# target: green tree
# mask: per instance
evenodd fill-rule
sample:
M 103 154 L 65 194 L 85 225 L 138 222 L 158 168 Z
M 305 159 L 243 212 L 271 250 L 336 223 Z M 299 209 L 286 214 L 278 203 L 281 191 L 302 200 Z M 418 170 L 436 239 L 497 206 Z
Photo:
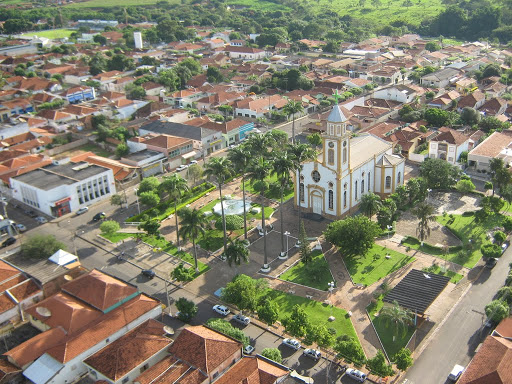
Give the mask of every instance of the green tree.
M 393 341 L 400 330 L 405 334 L 407 327 L 411 325 L 413 320 L 413 314 L 409 310 L 402 307 L 395 300 L 392 305 L 387 305 L 382 308 L 379 314 L 379 317 L 392 326 L 394 331 L 394 334 Z
M 504 217 L 502 221 L 502 225 L 507 232 L 508 232 L 512 231 L 512 217 L 508 216 L 506 217 Z
M 381 201 L 379 196 L 371 192 L 366 194 L 362 195 L 360 205 L 361 212 L 367 216 L 370 219 L 373 215 L 379 208 L 381 204 Z
M 141 230 L 145 231 L 148 236 L 154 236 L 159 237 L 160 235 L 159 229 L 160 227 L 160 223 L 158 220 L 152 219 L 154 220 L 148 220 L 139 224 L 138 229 Z
M 242 330 L 234 327 L 227 321 L 223 319 L 216 318 L 208 319 L 205 325 L 215 330 L 239 341 L 245 346 L 250 345 L 250 339 L 246 336 Z
M 192 180 L 192 186 L 196 185 L 197 181 L 202 177 L 204 171 L 202 167 L 197 163 L 189 166 L 187 170 L 187 174 L 188 178 Z
M 499 258 L 502 254 L 502 250 L 500 246 L 501 245 L 488 243 L 481 246 L 481 252 L 483 257 L 486 258 Z
M 397 206 L 394 200 L 389 197 L 381 202 L 381 206 L 379 208 L 377 212 L 377 221 L 381 228 L 384 229 L 388 227 L 386 226 L 391 226 L 395 220 L 397 220 L 399 213 Z
M 139 194 L 139 199 L 141 203 L 151 207 L 153 207 L 157 206 L 160 202 L 160 198 L 158 194 L 152 191 L 147 191 L 149 192 L 143 192 Z
M 347 335 L 343 335 L 338 337 L 334 346 L 334 349 L 337 353 L 337 359 L 347 359 L 360 365 L 365 364 L 366 360 L 365 354 L 357 340 Z
M 169 177 L 164 178 L 163 182 L 159 185 L 159 189 L 167 193 L 171 199 L 173 199 L 174 204 L 175 220 L 177 244 L 177 248 L 180 249 L 179 223 L 178 218 L 177 210 L 177 206 L 183 195 L 185 193 L 189 190 L 186 180 L 182 178 L 179 174 L 175 173 Z
M 312 254 L 309 243 L 307 240 L 307 237 L 303 222 L 301 222 L 301 225 L 299 229 L 299 239 L 300 245 L 299 252 L 302 263 L 307 264 L 312 260 Z
M 247 170 L 251 156 L 248 146 L 244 144 L 237 147 L 233 148 L 228 151 L 228 158 L 234 166 L 234 171 L 242 175 L 242 192 L 243 208 L 244 230 L 244 237 L 247 241 L 247 223 L 246 200 L 246 176 Z
M 33 235 L 24 240 L 21 246 L 21 253 L 26 257 L 34 258 L 39 259 L 45 259 L 51 256 L 60 249 L 66 250 L 66 246 L 64 243 L 60 242 L 52 235 L 44 235 L 36 234 L 38 235 Z
M 261 353 L 262 356 L 276 362 L 277 363 L 281 364 L 282 362 L 282 358 L 280 350 L 276 348 L 264 348 Z
M 500 120 L 493 116 L 487 116 L 483 118 L 482 118 L 478 124 L 478 128 L 487 133 L 488 132 L 498 131 L 500 132 L 504 129 L 508 128 L 509 124 L 505 122 L 501 122 Z
M 494 236 L 495 243 L 499 245 L 502 245 L 505 241 L 507 237 L 507 236 L 503 231 L 499 231 L 499 230 L 495 232 L 493 238 Z
M 377 225 L 366 217 L 359 215 L 360 216 L 350 217 L 330 223 L 324 233 L 327 240 L 338 247 L 342 256 L 364 256 L 373 247 L 378 230 Z
M 480 204 L 484 210 L 488 212 L 492 212 L 496 214 L 498 214 L 504 206 L 505 202 L 500 198 L 495 196 L 487 196 L 483 198 L 482 198 L 480 202 Z
M 485 312 L 488 319 L 497 324 L 509 316 L 510 309 L 507 303 L 503 301 L 499 300 L 494 300 L 485 306 Z
M 144 178 L 139 185 L 137 193 L 138 193 L 139 197 L 141 193 L 150 191 L 155 192 L 157 192 L 160 184 L 160 182 L 157 177 L 152 176 L 150 177 Z
M 393 361 L 394 361 L 396 366 L 400 371 L 404 372 L 410 367 L 413 365 L 413 360 L 411 351 L 409 349 L 404 347 L 399 350 L 393 357 Z
M 306 333 L 310 325 L 309 319 L 307 314 L 303 308 L 297 304 L 293 308 L 290 316 L 283 321 L 283 325 L 285 326 L 286 332 L 294 336 L 299 337 L 303 337 Z
M 450 113 L 448 111 L 437 108 L 430 108 L 425 111 L 424 116 L 425 120 L 432 126 L 441 127 L 446 125 L 450 125 L 450 121 L 451 117 Z
M 178 318 L 184 322 L 190 322 L 191 319 L 197 314 L 198 310 L 198 309 L 197 305 L 193 302 L 183 297 L 180 297 L 176 302 L 176 308 L 178 309 L 179 313 Z
M 224 76 L 218 67 L 213 66 L 209 66 L 206 73 L 208 81 L 212 83 L 219 83 L 223 81 L 224 81 Z
M 291 100 L 291 98 L 283 108 L 283 112 L 288 116 L 292 115 L 292 144 L 295 144 L 295 118 L 296 114 L 304 112 L 303 111 L 302 101 Z
M 123 71 L 135 69 L 135 65 L 134 60 L 130 57 L 123 54 L 115 54 L 111 59 L 107 61 L 107 69 L 111 71 L 117 70 L 123 72 Z
M 481 115 L 478 111 L 471 107 L 464 107 L 461 112 L 460 116 L 462 121 L 466 124 L 472 126 L 479 123 L 481 116 Z
M 422 247 L 424 241 L 430 234 L 430 223 L 435 222 L 435 218 L 434 213 L 435 212 L 434 207 L 425 202 L 424 202 L 417 205 L 411 212 L 417 217 L 419 221 L 416 230 L 416 232 L 420 239 Z
M 305 339 L 305 344 L 311 344 L 315 341 L 319 347 L 323 348 L 327 348 L 333 345 L 335 341 L 335 337 L 333 333 L 329 332 L 329 329 L 323 324 L 311 324 L 308 329 Z
M 387 364 L 386 359 L 382 351 L 383 350 L 378 350 L 376 355 L 372 358 L 367 360 L 366 367 L 374 374 L 378 376 L 382 377 L 393 376 L 394 372 L 391 365 Z
M 222 291 L 221 297 L 223 301 L 237 306 L 241 311 L 248 310 L 254 313 L 258 308 L 258 304 L 262 296 L 263 298 L 268 289 L 268 282 L 263 279 L 253 279 L 245 274 L 241 274 L 234 277 L 232 281 L 228 283 Z
M 233 107 L 231 105 L 225 104 L 227 105 L 220 105 L 218 108 L 219 111 L 223 113 L 225 118 L 227 118 L 228 115 L 232 115 L 233 111 Z
M 455 185 L 460 174 L 459 168 L 452 165 L 446 161 L 438 158 L 434 159 L 428 158 L 420 165 L 420 176 L 424 178 L 428 187 L 432 189 L 448 189 Z
M 436 41 L 430 41 L 425 45 L 425 49 L 431 52 L 438 51 L 442 48 L 441 47 L 440 44 Z
M 510 184 L 512 179 L 511 175 L 504 162 L 502 158 L 492 158 L 489 163 L 491 178 L 494 187 L 501 191 L 501 189 L 505 187 Z M 493 196 L 494 194 L 494 188 L 493 190 Z
M 125 91 L 128 99 L 133 100 L 143 100 L 146 96 L 146 92 L 144 88 L 142 86 L 133 84 L 129 84 L 125 87 Z
M 124 202 L 124 200 L 121 195 L 117 194 L 113 194 L 110 199 L 110 203 L 113 205 L 116 205 L 121 206 Z
M 172 92 L 176 90 L 180 81 L 180 80 L 176 73 L 173 69 L 165 69 L 167 70 L 163 70 L 158 73 L 158 82 L 168 88 L 168 90 Z
M 199 271 L 198 267 L 197 254 L 196 241 L 199 237 L 205 233 L 205 230 L 208 220 L 206 216 L 200 210 L 187 208 L 186 207 L 178 211 L 178 215 L 181 220 L 181 227 L 178 234 L 184 241 L 191 239 L 193 246 L 193 253 L 194 255 L 195 269 L 197 273 Z
M 120 158 L 123 157 L 129 153 L 129 148 L 126 143 L 123 142 L 117 145 L 115 152 L 116 156 Z
M 249 165 L 248 172 L 248 176 L 253 182 L 259 182 L 260 187 L 261 205 L 261 225 L 263 233 L 264 261 L 263 265 L 262 270 L 265 271 L 269 269 L 268 260 L 267 241 L 266 234 L 267 236 L 267 231 L 265 213 L 265 199 L 266 185 L 265 181 L 270 174 L 272 170 L 272 165 L 264 156 L 260 155 L 254 159 Z
M 279 208 L 280 214 L 280 218 L 281 246 L 281 256 L 285 256 L 289 250 L 285 249 L 284 220 L 283 214 L 284 194 L 285 189 L 291 184 L 290 175 L 294 168 L 294 163 L 287 151 L 281 152 L 276 150 L 276 154 L 272 161 L 273 165 L 272 173 L 276 176 L 279 183 L 280 191 L 280 204 Z
M 249 262 L 249 258 L 250 250 L 242 240 L 236 239 L 234 241 L 230 241 L 230 243 L 225 251 L 225 255 L 229 266 L 231 267 L 233 264 L 238 267 L 242 262 L 247 263 Z
M 204 173 L 208 177 L 213 177 L 216 179 L 219 190 L 220 201 L 221 205 L 221 213 L 223 224 L 223 243 L 224 241 L 223 252 L 225 253 L 227 246 L 227 237 L 225 221 L 225 216 L 223 199 L 222 192 L 222 187 L 226 180 L 232 176 L 232 163 L 228 158 L 224 157 L 213 157 L 207 162 Z
M 458 181 L 455 187 L 460 193 L 467 194 L 474 191 L 475 190 L 475 186 L 471 180 L 461 180 L 459 181 Z
M 274 324 L 278 320 L 279 316 L 279 306 L 274 302 L 266 298 L 263 302 L 258 308 L 257 312 L 259 319 L 265 323 L 270 326 Z
M 315 151 L 322 146 L 322 138 L 320 134 L 318 133 L 315 133 L 308 135 L 306 138 L 308 142 L 313 148 Z
M 185 263 L 180 263 L 178 266 L 171 271 L 170 276 L 173 279 L 179 282 L 186 282 L 191 281 L 195 278 L 195 273 L 193 269 L 191 268 L 186 268 L 184 264 Z
M 118 222 L 113 220 L 109 220 L 101 223 L 100 227 L 100 231 L 104 234 L 108 235 L 112 235 L 120 230 L 120 226 Z
M 497 299 L 498 299 L 505 302 L 510 306 L 512 303 L 512 287 L 508 286 L 507 286 L 500 288 L 497 293 Z

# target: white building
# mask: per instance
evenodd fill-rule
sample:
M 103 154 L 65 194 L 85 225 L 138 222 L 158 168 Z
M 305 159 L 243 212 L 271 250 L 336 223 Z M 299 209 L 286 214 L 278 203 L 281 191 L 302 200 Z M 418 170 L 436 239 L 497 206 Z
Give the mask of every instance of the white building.
M 413 101 L 415 96 L 418 95 L 416 91 L 404 85 L 394 85 L 389 87 L 388 87 L 377 90 L 373 92 L 372 97 L 376 99 L 392 100 L 397 101 L 403 103 L 409 103 Z
M 327 129 L 323 137 L 323 150 L 316 160 L 304 163 L 301 173 L 295 177 L 295 204 L 299 204 L 305 212 L 316 213 L 331 219 L 337 219 L 356 211 L 363 195 L 372 192 L 383 198 L 394 192 L 396 187 L 403 184 L 405 160 L 402 156 L 392 154 L 392 144 L 370 134 L 360 134 L 355 137 L 351 137 L 351 133 L 346 124 L 347 120 L 337 104 L 332 110 L 327 120 Z
M 134 40 L 135 48 L 138 49 L 142 49 L 143 47 L 143 43 L 142 36 L 141 32 L 134 32 Z
M 58 165 L 50 165 L 10 179 L 10 183 L 14 198 L 50 216 L 59 217 L 70 212 L 77 210 L 81 207 L 88 206 L 104 199 L 109 199 L 111 195 L 116 193 L 115 182 L 112 170 L 104 167 L 83 162 Z
M 471 139 L 467 136 L 450 128 L 442 127 L 440 130 L 440 134 L 434 138 L 429 143 L 429 158 L 439 158 L 445 160 L 455 166 L 462 152 L 467 152 L 468 150 Z

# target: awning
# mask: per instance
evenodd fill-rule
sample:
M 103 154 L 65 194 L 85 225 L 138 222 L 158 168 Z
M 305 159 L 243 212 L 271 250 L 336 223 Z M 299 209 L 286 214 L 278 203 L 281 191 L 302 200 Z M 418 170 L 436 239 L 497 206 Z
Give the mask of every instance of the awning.
M 192 151 L 190 152 L 189 152 L 183 155 L 182 156 L 183 159 L 188 159 L 194 157 L 197 153 L 196 151 Z

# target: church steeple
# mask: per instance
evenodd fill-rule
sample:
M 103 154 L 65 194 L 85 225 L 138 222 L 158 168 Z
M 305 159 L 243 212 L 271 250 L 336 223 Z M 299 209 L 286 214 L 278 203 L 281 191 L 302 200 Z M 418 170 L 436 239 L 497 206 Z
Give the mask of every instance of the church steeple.
M 323 138 L 323 142 L 324 164 L 335 169 L 340 172 L 348 167 L 350 147 L 350 131 L 347 130 L 346 125 L 347 119 L 337 103 L 332 109 L 327 119 L 327 124 L 326 131 Z M 339 97 L 337 91 L 334 95 L 336 101 Z

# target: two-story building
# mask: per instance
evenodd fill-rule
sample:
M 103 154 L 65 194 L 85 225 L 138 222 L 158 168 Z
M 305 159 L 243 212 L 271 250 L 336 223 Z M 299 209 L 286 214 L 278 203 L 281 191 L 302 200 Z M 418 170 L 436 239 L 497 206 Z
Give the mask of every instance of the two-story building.
M 467 136 L 455 130 L 443 126 L 439 131 L 441 133 L 429 141 L 429 158 L 438 158 L 446 161 L 454 165 L 456 164 L 462 152 L 467 152 L 469 148 L 470 138 Z

